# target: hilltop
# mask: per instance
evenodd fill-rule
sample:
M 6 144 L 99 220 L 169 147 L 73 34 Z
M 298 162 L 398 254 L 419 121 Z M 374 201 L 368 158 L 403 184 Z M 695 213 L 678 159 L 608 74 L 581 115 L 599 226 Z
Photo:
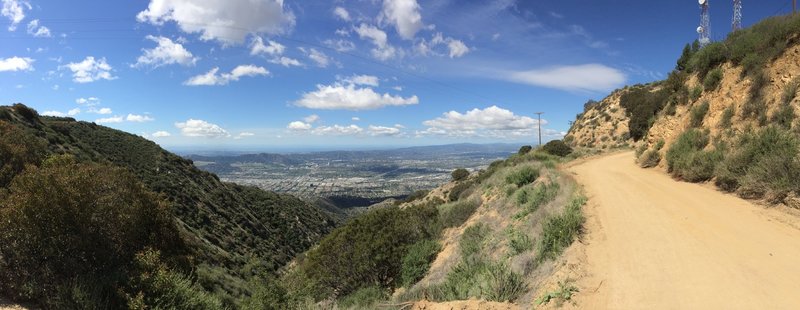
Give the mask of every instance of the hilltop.
M 736 193 L 743 198 L 762 199 L 768 203 L 784 203 L 791 206 L 800 206 L 798 198 L 800 165 L 796 159 L 800 148 L 796 115 L 798 104 L 797 92 L 800 87 L 800 16 L 781 16 L 766 19 L 751 27 L 731 33 L 726 40 L 712 43 L 702 48 L 696 43 L 687 45 L 667 79 L 647 84 L 630 86 L 617 90 L 599 102 L 588 102 L 583 113 L 579 113 L 564 140 L 575 146 L 605 149 L 629 146 L 636 146 L 639 165 L 646 168 L 654 167 L 665 170 L 677 179 L 692 182 L 713 182 L 722 190 Z
M 123 180 L 127 174 L 133 176 L 130 185 L 120 185 L 121 190 L 141 183 L 143 193 L 135 197 L 149 197 L 143 203 L 163 201 L 169 212 L 168 222 L 173 222 L 182 245 L 183 269 L 193 274 L 196 281 L 205 291 L 211 292 L 229 306 L 235 304 L 237 299 L 251 294 L 252 282 L 272 274 L 298 254 L 306 250 L 334 227 L 337 218 L 294 197 L 265 191 L 251 187 L 222 182 L 213 174 L 195 168 L 192 162 L 162 149 L 155 143 L 138 136 L 91 123 L 75 121 L 71 118 L 39 116 L 37 112 L 21 104 L 0 107 L 0 153 L 4 158 L 0 165 L 0 194 L 27 195 L 15 177 L 56 168 L 54 178 L 61 178 L 60 166 L 81 170 L 85 166 L 87 175 L 103 176 L 106 169 L 116 170 L 107 176 L 112 183 L 118 180 L 111 175 L 118 173 Z M 30 293 L 28 297 L 48 305 L 47 300 L 37 300 L 38 293 Z M 105 179 L 98 179 L 96 184 L 86 185 L 101 188 Z

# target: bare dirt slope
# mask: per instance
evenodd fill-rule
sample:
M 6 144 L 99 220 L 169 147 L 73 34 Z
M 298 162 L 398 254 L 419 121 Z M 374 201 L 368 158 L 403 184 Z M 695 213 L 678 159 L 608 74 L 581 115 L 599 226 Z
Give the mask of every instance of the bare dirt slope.
M 659 171 L 641 169 L 634 165 L 634 154 L 627 152 L 594 159 L 570 168 L 580 183 L 584 184 L 590 201 L 585 210 L 588 219 L 581 257 L 585 260 L 586 276 L 578 281 L 580 290 L 570 307 L 593 309 L 800 309 L 800 263 L 800 231 L 796 217 L 775 210 L 753 205 L 746 201 L 701 185 L 678 182 Z

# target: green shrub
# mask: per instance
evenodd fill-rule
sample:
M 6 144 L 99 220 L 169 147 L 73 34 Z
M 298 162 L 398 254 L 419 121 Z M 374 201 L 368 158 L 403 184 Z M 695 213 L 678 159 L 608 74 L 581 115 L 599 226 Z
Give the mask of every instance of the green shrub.
M 456 202 L 445 204 L 438 207 L 439 217 L 439 223 L 444 227 L 457 227 L 464 223 L 474 212 L 478 208 L 479 204 L 474 201 L 460 201 Z
M 635 154 L 636 158 L 638 158 L 648 149 L 648 145 L 647 144 L 643 142 L 636 148 Z
M 160 252 L 149 250 L 137 254 L 135 261 L 136 275 L 130 279 L 134 295 L 128 295 L 128 308 L 134 309 L 223 309 L 221 301 L 203 290 L 200 286 L 194 283 L 188 278 L 167 268 L 160 258 Z
M 782 104 L 772 115 L 770 121 L 774 124 L 779 126 L 784 129 L 791 129 L 792 124 L 795 118 L 795 113 L 794 109 L 791 104 Z
M 433 301 L 465 300 L 471 298 L 477 298 L 491 301 L 512 302 L 518 298 L 527 288 L 521 275 L 515 273 L 505 264 L 479 260 L 471 262 L 461 262 L 448 273 L 444 282 L 428 289 L 428 294 Z
M 542 148 L 543 151 L 551 155 L 562 157 L 566 156 L 572 152 L 572 148 L 562 141 L 560 140 L 552 140 L 545 144 Z
M 732 125 L 732 119 L 735 114 L 735 107 L 733 104 L 724 110 L 719 123 L 719 128 L 723 129 L 727 129 L 731 127 Z
M 654 147 L 654 150 L 659 151 L 665 146 L 665 140 L 663 139 L 659 139 L 656 143 Z
M 93 307 L 121 307 L 125 302 L 122 293 L 126 291 L 127 281 L 133 272 L 129 268 L 138 252 L 151 248 L 163 252 L 174 262 L 185 249 L 166 202 L 148 190 L 127 170 L 103 165 L 77 163 L 69 155 L 49 158 L 38 168 L 32 166 L 12 180 L 7 197 L 0 202 L 0 273 L 0 293 L 16 299 L 33 300 L 53 308 L 90 307 L 81 300 L 91 302 Z M 146 296 L 158 296 L 159 292 L 146 291 Z
M 656 167 L 659 163 L 661 159 L 660 153 L 656 150 L 649 150 L 645 152 L 639 157 L 638 162 L 641 168 L 649 168 Z
M 22 172 L 27 165 L 38 165 L 44 158 L 46 150 L 46 145 L 40 139 L 4 121 L 0 121 L 0 188 L 6 187 L 16 175 Z
M 462 198 L 462 196 L 467 196 L 471 193 L 470 189 L 472 189 L 474 184 L 471 182 L 462 182 L 456 184 L 448 193 L 448 201 L 453 202 L 458 200 Z
M 797 93 L 800 88 L 800 79 L 796 78 L 795 79 L 786 85 L 783 91 L 782 97 L 782 101 L 780 101 L 784 104 L 791 104 L 792 102 L 796 97 Z
M 715 68 L 708 73 L 703 81 L 703 84 L 705 91 L 712 91 L 716 90 L 721 82 L 723 77 L 723 73 L 721 68 Z
M 470 174 L 469 171 L 463 168 L 459 168 L 454 170 L 451 174 L 451 176 L 453 181 L 460 181 L 464 180 L 469 177 Z
M 675 177 L 691 182 L 699 182 L 711 179 L 714 175 L 714 171 L 718 162 L 722 160 L 722 153 L 717 150 L 713 151 L 704 151 L 704 149 L 709 142 L 708 134 L 697 129 L 690 129 L 680 135 L 676 141 L 671 145 L 666 155 L 668 171 Z
M 704 89 L 700 86 L 694 86 L 696 87 L 692 88 L 690 95 L 691 102 L 695 102 L 701 97 L 703 90 Z
M 796 191 L 800 189 L 800 165 L 797 158 L 800 144 L 792 133 L 774 126 L 771 126 L 757 132 L 748 132 L 741 136 L 716 172 L 717 176 L 716 184 L 723 190 L 736 191 L 744 198 L 761 198 L 765 196 L 771 201 L 776 202 L 781 200 L 791 191 Z
M 401 274 L 402 286 L 409 287 L 424 277 L 428 270 L 433 260 L 435 259 L 441 248 L 438 242 L 433 240 L 421 240 L 410 247 L 407 254 L 403 257 Z
M 371 286 L 367 287 L 361 288 L 342 298 L 337 302 L 340 309 L 374 309 L 377 303 L 383 300 L 387 300 L 390 296 L 386 289 L 376 286 Z
M 522 218 L 535 211 L 541 206 L 552 201 L 558 194 L 560 187 L 558 183 L 553 182 L 548 184 L 542 183 L 536 184 L 533 188 L 525 187 L 518 191 L 517 201 L 523 210 L 513 216 L 516 219 Z
M 689 63 L 689 69 L 693 72 L 697 72 L 701 79 L 705 78 L 708 72 L 727 61 L 728 51 L 726 44 L 719 42 L 714 42 L 709 44 L 695 53 Z
M 252 293 L 249 297 L 243 299 L 240 304 L 240 309 L 253 310 L 280 310 L 290 308 L 287 306 L 290 302 L 289 297 L 289 293 L 286 288 L 282 286 L 274 280 L 267 281 L 259 282 L 254 281 L 249 285 L 251 289 Z
M 461 237 L 459 243 L 460 252 L 463 258 L 468 258 L 475 254 L 479 254 L 483 248 L 484 242 L 489 232 L 489 228 L 479 223 L 466 228 Z
M 26 105 L 19 103 L 17 103 L 12 106 L 13 110 L 24 118 L 29 121 L 35 121 L 39 116 L 37 112 L 33 109 L 26 106 Z
M 514 229 L 510 229 L 507 233 L 508 240 L 511 251 L 511 255 L 517 255 L 529 251 L 533 248 L 533 244 L 532 239 L 528 235 L 524 233 Z
M 526 145 L 519 148 L 518 155 L 523 155 L 527 154 L 533 149 L 532 146 L 528 145 Z
M 525 166 L 511 173 L 506 177 L 506 183 L 516 185 L 517 187 L 521 187 L 525 185 L 534 182 L 538 178 L 540 173 L 539 169 L 534 168 L 530 166 Z
M 537 247 L 537 262 L 541 262 L 547 259 L 554 259 L 562 252 L 564 248 L 568 247 L 578 235 L 584 222 L 584 218 L 581 209 L 586 202 L 586 198 L 582 196 L 574 196 L 571 200 L 562 214 L 553 216 L 546 218 L 544 223 L 540 241 Z
M 705 117 L 709 110 L 709 101 L 703 101 L 700 105 L 693 107 L 690 114 L 691 118 L 690 119 L 690 127 L 700 127 L 702 124 Z
M 651 92 L 651 87 L 634 88 L 623 94 L 620 99 L 621 106 L 625 108 L 626 114 L 629 118 L 629 132 L 634 141 L 639 141 L 647 132 L 653 124 L 655 116 L 664 108 L 673 91 L 667 88 Z

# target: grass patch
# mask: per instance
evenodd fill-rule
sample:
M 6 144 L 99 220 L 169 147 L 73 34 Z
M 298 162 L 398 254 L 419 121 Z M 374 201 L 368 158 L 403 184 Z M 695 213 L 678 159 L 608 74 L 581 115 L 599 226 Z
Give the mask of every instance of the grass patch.
M 540 183 L 532 187 L 525 187 L 517 191 L 516 202 L 524 209 L 513 216 L 516 219 L 520 219 L 535 211 L 543 205 L 553 200 L 558 194 L 560 187 L 558 183 L 552 182 L 548 184 Z
M 370 286 L 359 289 L 348 295 L 338 300 L 338 307 L 341 309 L 374 309 L 377 303 L 381 301 L 389 299 L 389 293 L 384 289 L 378 286 Z
M 717 89 L 721 82 L 723 77 L 723 73 L 722 69 L 718 67 L 710 71 L 703 80 L 703 84 L 705 91 L 712 91 Z
M 546 294 L 538 298 L 534 302 L 535 304 L 540 305 L 546 304 L 554 300 L 556 301 L 556 306 L 561 307 L 565 301 L 569 301 L 574 293 L 579 291 L 577 287 L 573 284 L 572 280 L 568 279 L 566 280 L 558 282 L 559 288 L 555 291 L 546 293 Z
M 446 204 L 439 206 L 439 222 L 444 227 L 454 227 L 459 226 L 462 224 L 472 215 L 479 205 L 476 201 L 467 200 L 465 201 L 459 201 Z
M 484 242 L 489 232 L 489 228 L 481 224 L 478 224 L 467 227 L 461 237 L 459 244 L 460 252 L 463 258 L 467 258 L 475 254 L 480 252 L 483 248 Z
M 717 126 L 722 129 L 726 129 L 731 128 L 732 124 L 732 119 L 735 114 L 735 106 L 731 105 L 723 111 L 720 121 Z
M 568 246 L 569 246 L 579 233 L 585 219 L 581 211 L 582 206 L 585 204 L 587 199 L 583 196 L 577 195 L 572 198 L 562 214 L 549 217 L 545 220 L 541 237 L 542 238 L 537 247 L 537 254 L 536 261 L 541 262 L 547 259 L 554 259 Z
M 696 86 L 691 90 L 689 98 L 690 97 L 691 102 L 695 102 L 696 101 L 701 97 L 703 90 L 704 89 L 700 86 Z
M 538 178 L 540 174 L 540 170 L 529 166 L 525 166 L 511 173 L 506 177 L 506 183 L 516 185 L 517 187 L 521 187 L 525 185 L 534 182 Z
M 709 102 L 704 100 L 701 104 L 696 106 L 691 109 L 690 117 L 690 127 L 700 127 L 703 123 L 705 117 L 709 110 Z
M 529 251 L 533 248 L 533 242 L 531 238 L 526 234 L 515 229 L 512 228 L 508 230 L 507 234 L 510 250 L 511 248 L 511 254 L 512 256 L 520 254 Z
M 506 264 L 480 260 L 472 262 L 462 261 L 451 270 L 443 283 L 426 289 L 431 300 L 436 301 L 466 300 L 472 297 L 492 301 L 504 302 L 516 300 L 527 288 L 521 275 L 513 272 Z

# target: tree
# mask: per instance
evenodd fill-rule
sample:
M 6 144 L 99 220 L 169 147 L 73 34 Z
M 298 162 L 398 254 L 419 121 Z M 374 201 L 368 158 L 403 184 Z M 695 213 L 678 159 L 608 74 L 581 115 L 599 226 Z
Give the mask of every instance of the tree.
M 525 145 L 520 148 L 518 152 L 519 155 L 524 155 L 528 153 L 532 150 L 532 146 L 528 145 Z
M 454 181 L 461 181 L 465 179 L 470 175 L 469 171 L 463 168 L 458 168 L 451 173 L 452 179 Z
M 4 121 L 0 121 L 0 187 L 4 187 L 10 183 L 14 176 L 22 172 L 27 165 L 38 165 L 40 161 L 44 158 L 45 150 L 45 144 L 37 138 L 14 126 Z
M 693 50 L 691 45 L 687 43 L 685 46 L 679 59 L 677 60 L 676 69 L 680 71 L 684 71 L 688 66 L 690 60 L 693 54 Z
M 542 149 L 549 154 L 558 156 L 562 157 L 572 153 L 572 148 L 567 145 L 567 144 L 560 140 L 553 140 L 543 145 Z

